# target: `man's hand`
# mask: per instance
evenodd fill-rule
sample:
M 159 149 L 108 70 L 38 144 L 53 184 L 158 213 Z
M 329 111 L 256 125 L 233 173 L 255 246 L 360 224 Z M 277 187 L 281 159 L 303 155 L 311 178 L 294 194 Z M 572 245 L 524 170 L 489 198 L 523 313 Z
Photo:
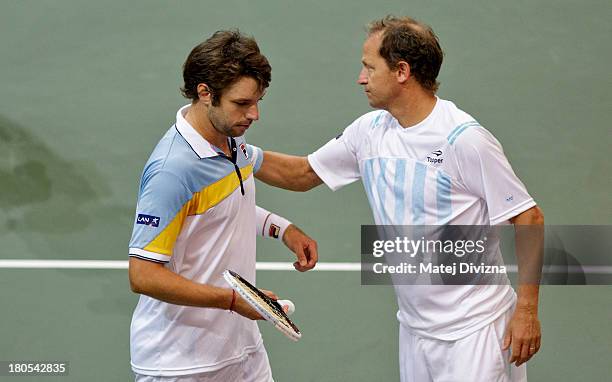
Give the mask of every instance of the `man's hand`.
M 241 297 L 238 293 L 234 292 L 236 297 L 232 310 L 233 311 L 243 316 L 252 320 L 263 320 L 263 318 L 246 300 Z M 272 292 L 267 290 L 260 290 L 269 297 L 277 301 L 278 296 Z
M 518 306 L 515 311 L 506 330 L 503 345 L 503 350 L 507 350 L 512 345 L 511 352 L 510 363 L 514 363 L 518 366 L 526 362 L 539 351 L 541 343 L 541 334 L 540 323 L 537 316 L 537 308 L 522 306 Z
M 285 231 L 283 235 L 283 241 L 290 250 L 296 254 L 297 261 L 293 264 L 296 270 L 303 272 L 314 268 L 318 259 L 317 242 L 303 232 L 292 223 Z

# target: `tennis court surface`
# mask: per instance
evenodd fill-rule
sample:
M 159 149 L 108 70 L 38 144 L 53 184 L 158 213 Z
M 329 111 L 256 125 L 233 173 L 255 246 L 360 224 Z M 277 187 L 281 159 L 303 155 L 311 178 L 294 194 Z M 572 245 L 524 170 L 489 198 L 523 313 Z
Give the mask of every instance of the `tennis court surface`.
M 0 260 L 83 260 L 126 261 L 140 173 L 153 146 L 172 123 L 177 109 L 186 102 L 179 94 L 181 66 L 190 48 L 216 30 L 235 27 L 255 36 L 271 63 L 273 79 L 261 107 L 261 119 L 248 131 L 247 140 L 266 149 L 305 155 L 320 146 L 369 109 L 357 81 L 365 23 L 388 13 L 408 14 L 434 26 L 445 52 L 439 96 L 453 101 L 474 116 L 500 140 L 516 172 L 543 209 L 548 224 L 610 224 L 611 162 L 606 156 L 612 143 L 609 131 L 610 52 L 609 48 L 611 3 L 603 1 L 562 2 L 452 1 L 377 2 L 357 1 L 266 2 L 257 5 L 238 2 L 183 1 L 180 6 L 163 1 L 99 2 L 25 0 L 0 4 L 0 244 Z M 53 378 L 64 381 L 126 381 L 132 378 L 129 362 L 129 323 L 138 297 L 130 291 L 126 269 L 22 269 L 0 267 L 0 360 L 69 361 L 69 376 Z M 359 272 L 344 270 L 297 273 L 289 270 L 259 270 L 256 284 L 295 301 L 295 320 L 304 337 L 294 344 L 264 322 L 260 325 L 276 381 L 398 381 L 396 304 L 392 286 L 361 286 Z M 604 381 L 612 374 L 612 286 L 544 286 L 541 291 L 542 351 L 527 365 L 530 381 Z M 290 218 L 319 242 L 322 263 L 358 263 L 360 259 L 360 224 L 373 224 L 362 185 L 354 184 L 335 194 L 322 187 L 304 194 L 284 192 L 258 183 L 257 204 Z M 293 261 L 283 246 L 260 239 L 257 258 L 260 263 Z M 0 376 L 3 381 L 41 381 L 45 378 Z

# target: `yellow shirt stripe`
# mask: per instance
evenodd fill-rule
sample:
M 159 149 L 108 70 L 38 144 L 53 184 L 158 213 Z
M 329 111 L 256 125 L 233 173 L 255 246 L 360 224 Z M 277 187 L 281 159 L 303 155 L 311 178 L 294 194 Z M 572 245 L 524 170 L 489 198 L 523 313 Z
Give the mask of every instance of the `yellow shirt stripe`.
M 236 190 L 240 184 L 235 172 L 231 173 L 212 184 L 193 194 L 192 198 L 184 205 L 174 218 L 160 234 L 144 248 L 144 250 L 171 256 L 175 242 L 187 216 L 191 216 L 203 214 L 209 209 L 222 201 Z M 243 181 L 245 181 L 252 173 L 254 167 L 250 164 L 240 169 Z

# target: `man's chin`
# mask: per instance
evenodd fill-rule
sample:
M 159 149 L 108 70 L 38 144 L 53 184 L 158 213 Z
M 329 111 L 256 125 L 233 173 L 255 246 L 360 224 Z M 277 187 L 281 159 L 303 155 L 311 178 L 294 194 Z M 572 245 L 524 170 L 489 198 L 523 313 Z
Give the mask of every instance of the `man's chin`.
M 243 136 L 246 133 L 246 129 L 242 128 L 235 128 L 237 129 L 233 129 L 229 132 L 229 136 L 235 138 Z

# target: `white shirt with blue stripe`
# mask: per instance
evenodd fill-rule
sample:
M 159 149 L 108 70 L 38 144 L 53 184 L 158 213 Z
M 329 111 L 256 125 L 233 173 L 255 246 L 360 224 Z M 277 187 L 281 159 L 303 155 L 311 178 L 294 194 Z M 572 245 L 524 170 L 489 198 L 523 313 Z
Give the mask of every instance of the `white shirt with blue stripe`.
M 437 98 L 433 111 L 421 123 L 404 129 L 389 112 L 378 110 L 363 115 L 346 128 L 342 134 L 308 156 L 309 163 L 317 174 L 333 191 L 358 180 L 362 181 L 377 225 L 495 225 L 505 223 L 509 219 L 534 206 L 535 202 L 513 171 L 498 141 L 470 115 L 457 108 L 454 103 Z M 506 285 L 482 286 L 396 286 L 399 306 L 398 318 L 401 324 L 421 336 L 446 340 L 461 338 L 486 325 L 501 315 L 514 303 L 516 296 L 512 288 Z

